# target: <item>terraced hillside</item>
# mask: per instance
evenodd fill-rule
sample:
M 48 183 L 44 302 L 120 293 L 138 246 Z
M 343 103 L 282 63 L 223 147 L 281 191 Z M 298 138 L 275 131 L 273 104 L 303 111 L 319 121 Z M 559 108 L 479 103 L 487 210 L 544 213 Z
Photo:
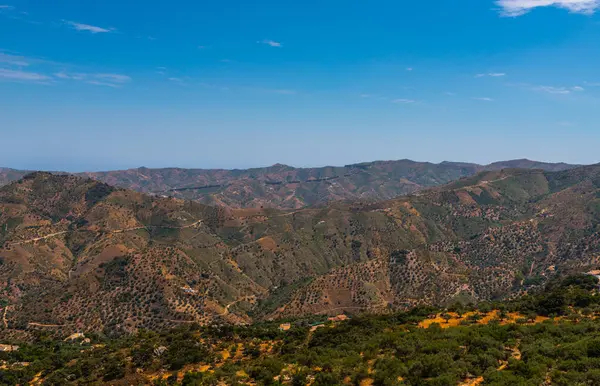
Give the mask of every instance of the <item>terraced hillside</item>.
M 297 209 L 308 206 L 321 205 L 340 200 L 359 200 L 378 201 L 392 198 L 442 184 L 486 170 L 498 170 L 506 168 L 542 169 L 548 171 L 566 170 L 576 166 L 562 163 L 546 163 L 527 160 L 518 160 L 498 162 L 486 166 L 467 163 L 444 162 L 439 164 L 401 160 L 361 163 L 342 167 L 296 168 L 280 164 L 269 167 L 243 170 L 197 169 L 181 169 L 177 168 L 155 169 L 141 168 L 127 170 L 79 174 L 119 187 L 164 196 L 195 200 L 205 204 L 241 208 L 257 208 L 266 207 L 284 209 Z M 20 178 L 27 172 L 0 170 L 0 186 Z
M 79 178 L 38 173 L 0 189 L 0 286 L 4 318 L 2 334 L 13 334 L 33 329 L 76 331 L 134 332 L 140 327 L 154 329 L 189 323 L 243 323 L 254 320 L 314 314 L 386 312 L 422 304 L 441 304 L 505 298 L 535 288 L 557 274 L 597 269 L 600 264 L 600 165 L 559 172 L 511 169 L 486 172 L 410 196 L 374 204 L 332 204 L 324 207 L 287 211 L 268 209 L 223 209 L 171 198 L 157 198 Z

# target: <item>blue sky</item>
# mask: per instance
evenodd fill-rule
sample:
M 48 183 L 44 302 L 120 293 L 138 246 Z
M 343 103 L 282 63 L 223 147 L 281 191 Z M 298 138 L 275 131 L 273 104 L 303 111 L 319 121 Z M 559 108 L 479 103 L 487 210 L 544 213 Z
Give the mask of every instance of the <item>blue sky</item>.
M 578 163 L 599 163 L 600 59 L 600 0 L 551 0 L 373 1 L 307 0 L 300 2 L 223 0 L 218 2 L 105 0 L 100 2 L 29 0 L 0 0 L 0 167 L 73 171 L 147 167 L 243 168 L 282 163 L 298 166 L 342 165 L 353 162 L 404 158 L 436 162 L 447 160 L 485 163 L 498 160 L 520 158 Z

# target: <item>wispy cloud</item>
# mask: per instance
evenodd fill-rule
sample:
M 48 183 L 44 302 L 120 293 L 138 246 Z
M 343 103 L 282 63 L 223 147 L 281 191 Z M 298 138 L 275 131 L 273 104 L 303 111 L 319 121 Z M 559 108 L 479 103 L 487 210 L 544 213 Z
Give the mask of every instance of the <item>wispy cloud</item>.
M 126 75 L 107 73 L 68 73 L 63 71 L 53 74 L 56 79 L 64 80 L 81 81 L 88 84 L 118 88 L 132 81 L 132 78 Z
M 59 73 L 55 73 L 54 76 L 59 79 L 68 80 L 82 80 L 86 78 L 85 74 L 68 74 L 64 72 L 57 72 Z
M 97 74 L 93 74 L 93 77 L 114 83 L 126 83 L 132 81 L 131 77 L 125 75 L 117 74 L 103 73 L 99 73 Z
M 85 83 L 93 85 L 109 87 L 114 88 L 120 88 L 121 86 L 120 84 L 116 84 L 112 83 L 99 81 L 93 80 L 89 80 L 85 82 Z
M 67 26 L 68 25 L 72 28 L 78 31 L 84 31 L 89 32 L 93 34 L 102 33 L 108 33 L 116 31 L 113 28 L 109 28 L 109 29 L 91 25 L 69 21 L 66 22 Z
M 543 92 L 551 94 L 565 95 L 570 94 L 573 92 L 580 92 L 584 91 L 584 88 L 580 86 L 566 87 L 543 86 L 536 86 L 532 88 L 535 91 Z
M 475 100 L 489 102 L 493 102 L 494 100 L 494 99 L 487 97 L 474 97 L 471 99 Z
M 415 102 L 414 100 L 408 99 L 395 99 L 391 101 L 392 103 L 401 104 L 410 104 Z
M 95 72 L 82 71 L 72 64 L 55 62 L 47 59 L 21 55 L 20 53 L 4 52 L 0 51 L 0 80 L 7 81 L 11 81 L 30 82 L 44 84 L 56 84 L 68 82 L 80 82 L 111 87 L 120 87 L 132 81 L 130 76 L 118 73 L 106 72 L 99 71 Z
M 500 8 L 500 12 L 503 16 L 514 17 L 520 16 L 525 14 L 536 8 L 543 7 L 553 7 L 562 8 L 574 13 L 587 14 L 594 14 L 600 7 L 600 0 L 497 0 L 496 3 Z
M 18 70 L 4 69 L 0 68 L 0 80 L 11 81 L 41 82 L 46 82 L 51 80 L 51 77 L 43 74 L 32 72 L 27 72 Z
M 21 56 L 19 56 L 7 54 L 0 52 L 0 63 L 4 63 L 15 66 L 24 67 L 29 66 L 30 64 L 27 60 L 27 59 Z
M 406 71 L 413 71 L 413 68 L 412 67 L 408 67 L 407 69 L 406 67 Z
M 258 42 L 260 43 L 268 45 L 272 47 L 277 47 L 279 48 L 283 46 L 282 43 L 276 41 L 270 40 L 266 39 L 268 40 L 263 40 L 262 42 Z
M 474 75 L 476 78 L 487 77 L 501 77 L 506 76 L 506 73 L 482 73 Z
M 117 32 L 117 28 L 106 28 L 94 25 L 77 22 L 63 19 L 54 21 L 40 21 L 32 20 L 28 12 L 18 10 L 14 7 L 10 5 L 0 5 L 0 14 L 6 14 L 6 16 L 12 19 L 21 21 L 26 23 L 38 25 L 44 25 L 48 27 L 66 26 L 71 29 L 78 31 L 94 34 Z M 148 39 L 153 40 L 156 38 L 149 36 Z M 142 36 L 137 36 L 137 38 L 142 38 Z

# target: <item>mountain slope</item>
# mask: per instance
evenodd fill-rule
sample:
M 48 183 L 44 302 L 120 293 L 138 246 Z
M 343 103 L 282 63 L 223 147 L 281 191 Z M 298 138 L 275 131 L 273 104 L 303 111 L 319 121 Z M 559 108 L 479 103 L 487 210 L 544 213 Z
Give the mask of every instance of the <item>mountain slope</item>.
M 270 207 L 284 209 L 296 209 L 307 206 L 321 205 L 338 200 L 355 200 L 376 201 L 388 199 L 445 183 L 486 170 L 499 170 L 505 168 L 541 169 L 548 171 L 568 170 L 577 166 L 561 163 L 555 164 L 524 160 L 504 161 L 485 166 L 466 163 L 445 162 L 438 164 L 401 160 L 361 163 L 342 167 L 298 168 L 278 164 L 270 167 L 242 170 L 228 170 L 180 169 L 176 168 L 156 169 L 143 168 L 118 171 L 83 173 L 79 176 L 93 178 L 111 185 L 141 192 L 194 200 L 210 205 L 220 205 L 235 208 L 251 208 Z M 0 168 L 0 186 L 21 178 L 26 172 Z
M 600 165 L 559 172 L 511 169 L 486 172 L 413 195 L 373 204 L 335 203 L 327 206 L 290 211 L 267 209 L 222 209 L 170 198 L 156 198 L 79 178 L 38 173 L 0 189 L 0 298 L 8 306 L 5 332 L 36 328 L 63 330 L 134 331 L 141 327 L 154 329 L 188 323 L 240 323 L 259 319 L 328 313 L 385 312 L 421 304 L 439 304 L 509 297 L 540 285 L 557 274 L 598 269 L 600 253 Z
M 383 212 L 400 227 L 421 236 L 421 243 L 414 249 L 393 250 L 382 258 L 333 270 L 295 293 L 292 299 L 273 315 L 297 315 L 313 312 L 327 312 L 336 306 L 351 312 L 353 307 L 368 311 L 425 303 L 444 303 L 459 298 L 472 301 L 500 298 L 526 290 L 529 286 L 542 283 L 554 274 L 598 268 L 600 256 L 600 165 L 563 172 L 551 173 L 540 171 L 509 170 L 488 172 L 413 196 L 376 204 L 361 209 L 367 212 Z

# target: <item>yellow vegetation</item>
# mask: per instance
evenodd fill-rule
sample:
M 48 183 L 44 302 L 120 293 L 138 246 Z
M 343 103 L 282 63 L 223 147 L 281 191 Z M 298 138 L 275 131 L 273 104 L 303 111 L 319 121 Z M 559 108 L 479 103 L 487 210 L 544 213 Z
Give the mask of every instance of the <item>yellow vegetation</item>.
M 229 359 L 230 357 L 231 356 L 229 351 L 227 350 L 223 350 L 221 353 L 222 359 L 225 360 Z
M 458 327 L 463 321 L 467 321 L 471 317 L 478 314 L 481 317 L 474 323 L 486 325 L 494 320 L 499 320 L 501 325 L 512 324 L 516 323 L 520 319 L 527 318 L 523 315 L 515 312 L 506 314 L 505 319 L 500 320 L 500 310 L 493 310 L 485 314 L 474 312 L 468 312 L 461 315 L 453 312 L 443 313 L 437 314 L 434 318 L 426 319 L 419 323 L 419 328 L 428 328 L 434 324 L 438 324 L 442 328 Z M 538 324 L 550 319 L 548 317 L 540 316 L 536 316 L 536 319 L 526 324 Z M 446 315 L 446 320 L 441 316 Z
M 476 386 L 481 384 L 484 380 L 484 379 L 481 375 L 480 377 L 469 380 L 458 385 L 461 386 Z
M 258 240 L 257 241 L 262 248 L 269 251 L 275 252 L 277 249 L 277 244 L 274 239 L 268 236 L 262 238 Z

